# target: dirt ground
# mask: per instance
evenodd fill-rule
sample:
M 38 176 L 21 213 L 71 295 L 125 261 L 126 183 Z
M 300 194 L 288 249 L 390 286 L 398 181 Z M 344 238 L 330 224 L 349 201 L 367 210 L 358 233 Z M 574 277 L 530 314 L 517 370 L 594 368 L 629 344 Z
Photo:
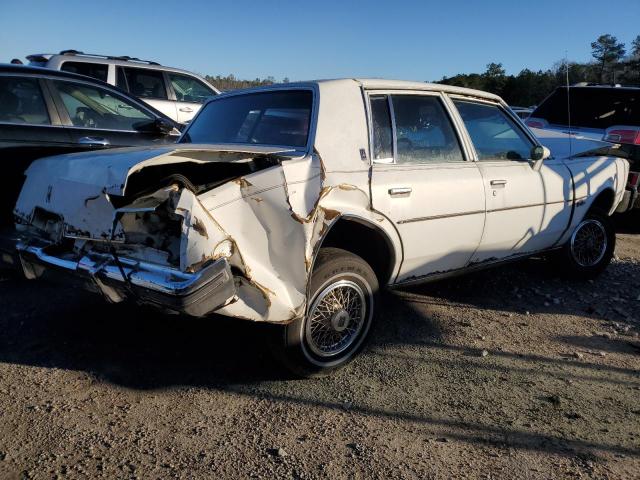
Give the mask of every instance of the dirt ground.
M 330 377 L 316 380 L 286 380 L 265 351 L 263 326 L 217 318 L 196 321 L 124 305 L 107 305 L 91 294 L 40 282 L 29 283 L 4 274 L 0 283 L 0 478 L 509 478 L 529 479 L 570 478 L 640 479 L 640 233 L 619 233 L 616 259 L 602 277 L 590 282 L 560 280 L 545 261 L 530 260 L 456 279 L 386 295 L 386 308 L 365 352 L 347 368 Z

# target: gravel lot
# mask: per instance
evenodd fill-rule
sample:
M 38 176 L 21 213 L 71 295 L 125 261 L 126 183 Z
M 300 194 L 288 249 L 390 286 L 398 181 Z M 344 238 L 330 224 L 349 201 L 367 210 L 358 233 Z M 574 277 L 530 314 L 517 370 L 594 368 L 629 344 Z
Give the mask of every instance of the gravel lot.
M 640 231 L 618 234 L 617 258 L 604 275 L 591 283 L 558 279 L 545 261 L 531 260 L 465 277 L 387 295 L 385 312 L 364 355 L 332 377 L 315 380 L 288 380 L 281 374 L 263 347 L 264 326 L 216 318 L 196 321 L 124 305 L 108 305 L 90 294 L 45 283 L 29 283 L 4 274 L 0 283 L 0 478 L 322 478 L 640 478 Z

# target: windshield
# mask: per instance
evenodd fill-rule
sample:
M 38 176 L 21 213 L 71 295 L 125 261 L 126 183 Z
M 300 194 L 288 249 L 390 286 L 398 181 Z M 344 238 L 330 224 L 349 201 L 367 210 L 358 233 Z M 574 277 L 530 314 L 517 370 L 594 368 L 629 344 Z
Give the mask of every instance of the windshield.
M 604 130 L 615 125 L 640 126 L 640 89 L 632 89 L 593 87 L 570 87 L 571 123 L 574 127 L 592 128 Z M 541 118 L 552 124 L 567 126 L 569 122 L 567 111 L 567 87 L 562 87 L 557 89 L 532 113 L 531 117 Z
M 208 103 L 192 123 L 181 140 L 184 143 L 232 143 L 300 147 L 306 147 L 308 139 L 311 119 L 313 93 L 308 90 L 286 90 L 234 95 L 221 98 Z

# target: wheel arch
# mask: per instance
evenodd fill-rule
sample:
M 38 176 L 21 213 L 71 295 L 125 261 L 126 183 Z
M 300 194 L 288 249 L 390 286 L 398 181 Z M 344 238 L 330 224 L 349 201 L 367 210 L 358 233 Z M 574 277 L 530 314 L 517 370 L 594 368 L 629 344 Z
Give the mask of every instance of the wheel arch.
M 375 224 L 372 220 L 353 213 L 344 213 L 334 218 L 314 247 L 314 253 L 310 270 L 312 271 L 321 248 L 326 247 L 340 248 L 355 254 L 359 256 L 369 264 L 375 273 L 381 286 L 389 284 L 395 279 L 399 265 L 402 260 L 402 247 L 400 239 L 395 230 L 390 234 L 383 226 Z M 364 238 L 366 242 L 360 241 Z
M 609 215 L 611 215 L 615 207 L 615 202 L 616 196 L 614 191 L 612 187 L 608 186 L 601 191 L 600 191 L 591 203 L 587 211 L 587 215 L 591 210 L 598 210 Z

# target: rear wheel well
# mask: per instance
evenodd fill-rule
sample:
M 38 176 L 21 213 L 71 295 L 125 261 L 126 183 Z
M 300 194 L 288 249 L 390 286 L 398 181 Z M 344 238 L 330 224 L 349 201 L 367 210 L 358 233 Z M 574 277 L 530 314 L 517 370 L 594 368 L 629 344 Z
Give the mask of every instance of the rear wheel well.
M 364 221 L 350 217 L 342 217 L 334 224 L 322 242 L 321 247 L 331 247 L 344 249 L 359 256 L 368 263 L 375 273 L 381 286 L 386 285 L 391 277 L 393 268 L 395 264 L 395 253 L 390 240 L 381 229 Z
M 615 195 L 612 189 L 606 189 L 599 194 L 593 202 L 589 210 L 597 210 L 604 213 L 605 215 L 609 215 L 609 213 L 613 207 Z

